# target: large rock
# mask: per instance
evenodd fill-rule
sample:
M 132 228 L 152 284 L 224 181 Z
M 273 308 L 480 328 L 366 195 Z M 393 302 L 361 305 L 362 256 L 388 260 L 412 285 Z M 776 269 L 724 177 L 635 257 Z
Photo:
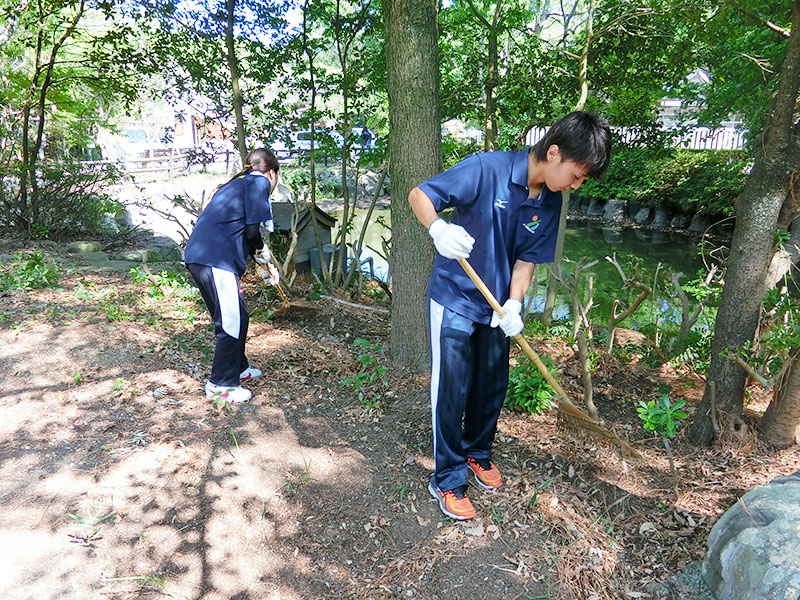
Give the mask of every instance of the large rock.
M 712 529 L 708 542 L 708 552 L 702 564 L 703 580 L 718 600 L 797 600 L 800 596 L 800 523 L 800 471 L 789 476 L 777 478 L 765 485 L 757 487 L 747 493 L 719 519 Z
M 322 169 L 317 172 L 317 183 L 318 189 L 324 192 L 326 191 L 333 192 L 338 195 L 342 193 L 341 173 L 326 169 Z
M 698 211 L 692 218 L 688 228 L 690 232 L 703 233 L 711 227 L 711 219 L 709 215 L 702 211 Z
M 646 224 L 651 220 L 652 209 L 648 206 L 641 206 L 635 214 L 633 218 L 634 222 L 641 225 Z
M 77 241 L 71 243 L 66 246 L 65 251 L 66 253 L 87 254 L 101 251 L 101 246 L 98 242 L 92 241 Z
M 359 174 L 359 196 L 371 198 L 375 193 L 382 174 L 376 171 L 367 171 Z M 387 191 L 388 175 L 384 181 L 380 191 L 378 195 L 386 195 Z
M 604 208 L 603 218 L 607 221 L 612 222 L 623 222 L 627 216 L 627 200 L 621 199 L 609 199 Z
M 164 236 L 156 236 L 147 244 L 146 249 L 148 258 L 148 262 L 157 262 L 182 261 L 183 258 L 180 246 L 173 240 Z
M 664 207 L 657 207 L 655 210 L 655 215 L 651 224 L 652 227 L 659 228 L 664 228 L 668 227 L 670 223 L 671 217 L 669 210 Z
M 683 229 L 687 228 L 691 221 L 691 217 L 689 215 L 679 214 L 673 217 L 670 223 L 670 227 L 677 229 Z
M 270 196 L 270 202 L 283 202 L 294 203 L 295 199 L 292 191 L 289 187 L 282 183 L 278 183 L 275 190 L 271 191 Z
M 600 199 L 592 198 L 588 210 L 588 214 L 591 215 L 595 215 L 595 216 L 604 214 L 604 201 Z
M 144 248 L 113 253 L 109 255 L 109 259 L 113 261 L 125 262 L 144 263 L 181 262 L 183 258 L 181 249 L 177 243 L 171 239 L 164 236 L 155 236 L 149 240 Z

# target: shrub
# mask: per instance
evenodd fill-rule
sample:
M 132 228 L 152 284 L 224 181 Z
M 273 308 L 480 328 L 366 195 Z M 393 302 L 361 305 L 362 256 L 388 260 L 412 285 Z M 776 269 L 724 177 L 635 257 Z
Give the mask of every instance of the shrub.
M 526 411 L 536 415 L 552 407 L 551 399 L 555 396 L 555 392 L 536 366 L 530 361 L 526 360 L 510 368 L 509 381 L 505 402 L 506 407 L 510 410 Z M 552 360 L 545 356 L 541 358 L 552 374 L 555 369 Z
M 57 287 L 59 276 L 57 269 L 53 266 L 44 265 L 42 254 L 37 251 L 25 258 L 21 254 L 17 255 L 17 262 L 9 264 L 0 271 L 0 290 L 20 290 L 27 291 L 45 288 Z
M 43 163 L 37 171 L 37 186 L 35 192 L 31 187 L 24 196 L 19 186 L 22 164 L 16 161 L 0 167 L 0 227 L 18 232 L 31 237 L 66 237 L 77 234 L 102 232 L 104 215 L 111 214 L 116 216 L 122 213 L 123 205 L 108 194 L 109 187 L 121 181 L 122 173 L 115 165 L 87 165 L 77 162 Z
M 638 201 L 651 206 L 664 205 L 683 212 L 703 210 L 714 216 L 728 216 L 734 214 L 734 202 L 745 182 L 751 162 L 745 152 L 701 150 L 667 149 L 658 152 L 645 148 L 632 148 L 622 147 L 612 153 L 611 163 L 602 181 L 588 180 L 581 188 L 581 195 L 603 199 L 620 198 Z
M 443 165 L 443 170 L 448 169 L 470 155 L 481 151 L 482 147 L 472 140 L 460 140 L 448 135 L 444 135 L 442 141 Z

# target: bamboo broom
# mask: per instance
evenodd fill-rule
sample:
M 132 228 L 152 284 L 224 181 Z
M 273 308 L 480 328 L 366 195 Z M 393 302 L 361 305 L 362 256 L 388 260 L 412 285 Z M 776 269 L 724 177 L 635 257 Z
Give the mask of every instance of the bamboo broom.
M 575 405 L 569 398 L 561 385 L 550 372 L 521 333 L 513 337 L 514 339 L 533 362 L 547 381 L 558 394 L 556 401 L 558 405 L 559 417 L 569 424 L 587 432 L 593 437 L 603 440 L 621 449 L 624 455 L 635 458 L 640 458 L 639 453 L 631 446 L 602 425 L 593 419 L 584 411 Z M 503 317 L 505 312 L 492 293 L 466 259 L 458 259 L 459 263 L 495 312 Z

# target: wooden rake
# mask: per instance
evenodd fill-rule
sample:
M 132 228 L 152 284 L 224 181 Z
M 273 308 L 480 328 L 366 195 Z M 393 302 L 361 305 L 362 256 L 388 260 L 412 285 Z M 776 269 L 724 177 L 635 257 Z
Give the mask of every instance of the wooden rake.
M 287 296 L 279 283 L 271 285 L 274 285 L 278 291 L 283 303 L 283 305 L 272 313 L 272 317 L 290 308 L 290 303 Z M 267 282 L 269 278 L 269 273 L 266 268 L 259 264 L 259 273 L 263 281 Z
M 593 419 L 584 411 L 575 405 L 569 398 L 561 385 L 550 372 L 537 354 L 532 348 L 521 333 L 513 337 L 514 339 L 536 366 L 558 395 L 556 402 L 558 406 L 559 415 L 568 425 L 576 427 L 586 432 L 594 438 L 598 438 L 619 448 L 626 457 L 639 458 L 639 453 L 631 446 L 602 425 Z M 495 312 L 502 317 L 506 314 L 502 307 L 480 277 L 466 259 L 458 259 L 459 263 Z

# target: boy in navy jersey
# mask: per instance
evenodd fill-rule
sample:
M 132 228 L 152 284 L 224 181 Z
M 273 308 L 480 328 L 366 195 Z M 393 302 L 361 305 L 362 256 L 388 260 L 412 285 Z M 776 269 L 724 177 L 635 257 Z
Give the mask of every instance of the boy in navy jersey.
M 199 217 L 185 248 L 185 263 L 195 280 L 215 325 L 216 343 L 211 375 L 205 386 L 206 397 L 237 403 L 247 402 L 253 394 L 240 383 L 261 376 L 261 371 L 250 366 L 244 350 L 250 315 L 242 298 L 238 282 L 245 270 L 248 255 L 253 255 L 256 261 L 267 266 L 274 282 L 279 274 L 272 264 L 270 254 L 261 237 L 260 224 L 265 223 L 267 231 L 272 231 L 272 217 L 269 195 L 278 183 L 279 164 L 273 152 L 262 148 L 253 150 L 248 154 L 243 170 L 219 188 Z
M 412 190 L 408 197 L 414 213 L 432 237 L 437 253 L 428 287 L 428 306 L 431 348 L 431 395 L 435 469 L 428 487 L 444 514 L 456 520 L 472 519 L 476 513 L 466 493 L 467 473 L 471 470 L 478 486 L 488 490 L 502 486 L 502 475 L 490 459 L 494 436 L 508 381 L 509 338 L 523 331 L 521 309 L 523 297 L 529 286 L 535 265 L 553 261 L 562 201 L 561 191 L 577 190 L 587 177 L 599 177 L 607 169 L 610 153 L 610 131 L 607 122 L 580 110 L 557 121 L 534 147 L 518 152 L 495 152 L 472 155 L 445 172 L 431 178 Z M 495 314 L 456 260 L 466 258 L 504 308 L 505 317 Z M 449 207 L 454 209 L 449 224 L 436 214 Z

